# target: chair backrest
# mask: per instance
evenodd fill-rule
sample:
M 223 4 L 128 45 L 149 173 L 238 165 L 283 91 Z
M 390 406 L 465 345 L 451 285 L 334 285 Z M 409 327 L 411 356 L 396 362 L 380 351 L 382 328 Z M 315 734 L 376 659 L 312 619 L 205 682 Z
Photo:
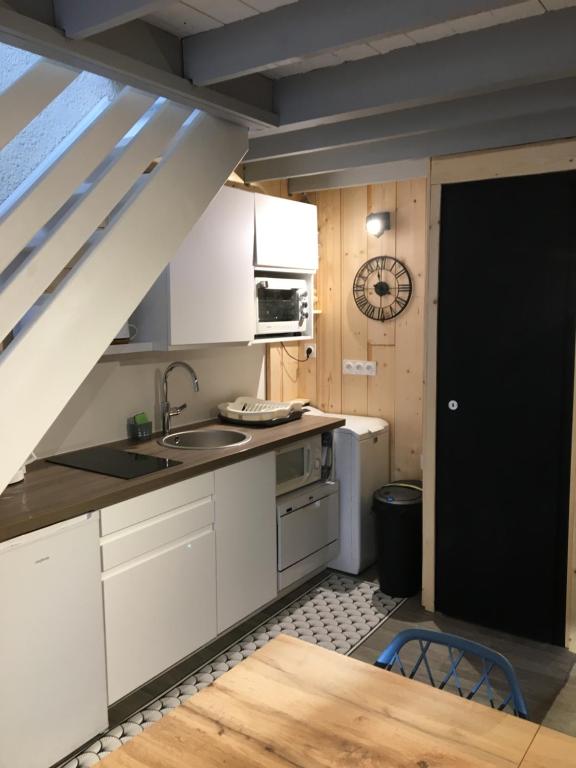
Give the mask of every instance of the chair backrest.
M 508 706 L 515 716 L 527 718 L 527 708 L 513 667 L 506 657 L 481 644 L 454 635 L 423 629 L 415 628 L 401 631 L 377 659 L 376 665 L 390 671 L 398 671 L 401 675 L 414 679 L 419 670 L 423 670 L 428 682 L 436 688 L 443 689 L 450 683 L 454 685 L 459 695 L 467 699 L 472 699 L 481 691 L 487 696 L 490 706 L 503 712 Z M 448 651 L 449 669 L 434 675 L 428 653 L 435 646 L 444 646 Z M 478 679 L 471 684 L 465 684 L 462 675 L 459 671 L 459 666 L 465 657 L 469 660 L 475 657 L 482 664 Z M 415 663 L 409 665 L 401 659 L 400 652 L 407 644 L 416 642 L 420 648 Z M 505 679 L 507 689 L 503 694 L 496 691 L 489 676 L 498 670 Z

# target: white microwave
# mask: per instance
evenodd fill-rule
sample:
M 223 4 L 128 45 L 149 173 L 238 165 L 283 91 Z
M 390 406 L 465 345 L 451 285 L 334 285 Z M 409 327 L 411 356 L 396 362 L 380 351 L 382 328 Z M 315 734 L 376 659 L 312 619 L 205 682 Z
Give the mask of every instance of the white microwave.
M 320 480 L 322 473 L 322 435 L 314 435 L 276 450 L 276 494 L 279 496 Z
M 307 335 L 308 319 L 310 313 L 309 304 L 308 284 L 306 280 L 301 278 L 275 277 L 264 275 L 255 276 L 256 336 L 278 335 L 297 336 Z

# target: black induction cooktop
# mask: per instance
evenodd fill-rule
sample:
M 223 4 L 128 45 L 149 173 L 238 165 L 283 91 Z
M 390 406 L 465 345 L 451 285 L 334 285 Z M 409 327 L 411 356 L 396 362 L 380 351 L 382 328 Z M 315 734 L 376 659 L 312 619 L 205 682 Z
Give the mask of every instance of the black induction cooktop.
M 131 479 L 172 467 L 183 463 L 178 461 L 105 447 L 93 447 L 52 457 L 46 460 L 53 463 L 92 472 L 125 479 Z

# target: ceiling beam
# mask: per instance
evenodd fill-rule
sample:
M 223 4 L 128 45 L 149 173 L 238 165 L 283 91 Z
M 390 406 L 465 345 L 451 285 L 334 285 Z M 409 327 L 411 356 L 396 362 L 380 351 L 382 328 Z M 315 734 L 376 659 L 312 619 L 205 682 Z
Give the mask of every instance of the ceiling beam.
M 447 38 L 340 65 L 280 79 L 276 82 L 275 103 L 281 125 L 307 127 L 324 121 L 357 117 L 413 106 L 540 81 L 558 79 L 576 74 L 576 8 L 570 8 L 490 28 Z
M 576 136 L 576 106 L 565 109 L 534 115 L 511 118 L 494 122 L 485 122 L 462 128 L 427 133 L 381 141 L 252 163 L 244 166 L 244 179 L 247 183 L 265 180 L 293 178 L 331 172 L 384 163 L 418 159 L 439 155 L 444 155 Z
M 279 132 L 251 139 L 249 152 L 243 162 L 246 163 L 315 151 L 433 131 L 450 129 L 485 121 L 487 115 L 494 120 L 528 114 L 534 114 L 576 105 L 576 78 L 567 78 L 561 80 L 541 83 L 445 102 L 305 129 L 287 132 Z
M 210 89 L 193 86 L 187 79 L 155 66 L 145 63 L 125 54 L 89 41 L 78 41 L 67 39 L 59 29 L 0 6 L 0 42 L 19 47 L 79 69 L 88 71 L 154 94 L 168 98 L 178 103 L 204 110 L 208 113 L 251 128 L 273 127 L 278 121 L 277 116 L 271 112 Z
M 277 9 L 186 38 L 183 44 L 185 73 L 195 84 L 206 85 L 252 73 L 319 53 L 379 38 L 401 34 L 466 16 L 517 4 L 520 0 L 403 0 L 353 0 L 301 0 Z
M 296 178 L 289 180 L 288 188 L 289 194 L 295 194 L 321 190 L 383 183 L 389 181 L 401 181 L 410 179 L 427 177 L 429 173 L 429 159 L 422 159 L 387 163 L 324 174 L 321 174 Z
M 54 12 L 56 25 L 64 31 L 67 37 L 74 39 L 81 39 L 96 34 L 139 18 L 169 5 L 167 0 L 54 0 Z

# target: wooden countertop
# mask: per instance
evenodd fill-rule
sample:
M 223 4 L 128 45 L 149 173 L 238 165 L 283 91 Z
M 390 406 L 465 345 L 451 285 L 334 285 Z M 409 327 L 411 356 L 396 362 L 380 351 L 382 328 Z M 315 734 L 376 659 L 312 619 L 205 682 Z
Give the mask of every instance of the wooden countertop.
M 245 661 L 108 757 L 107 768 L 336 768 L 518 768 L 539 730 L 538 725 L 463 699 L 451 694 L 287 636 L 279 636 Z M 528 763 L 535 768 L 541 763 Z
M 122 442 L 109 444 L 114 447 L 181 461 L 180 465 L 129 480 L 117 478 L 39 461 L 30 466 L 23 482 L 9 487 L 0 495 L 0 542 L 157 489 L 275 449 L 282 445 L 344 425 L 346 421 L 341 418 L 305 415 L 302 419 L 270 428 L 239 427 L 251 435 L 251 441 L 241 446 L 222 449 L 196 450 L 169 449 L 159 445 L 155 439 L 142 443 Z M 205 422 L 191 427 L 209 426 L 228 428 L 215 422 Z M 179 427 L 180 432 L 188 427 Z

